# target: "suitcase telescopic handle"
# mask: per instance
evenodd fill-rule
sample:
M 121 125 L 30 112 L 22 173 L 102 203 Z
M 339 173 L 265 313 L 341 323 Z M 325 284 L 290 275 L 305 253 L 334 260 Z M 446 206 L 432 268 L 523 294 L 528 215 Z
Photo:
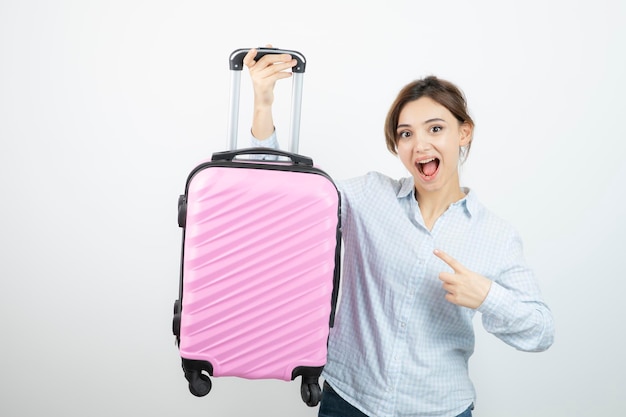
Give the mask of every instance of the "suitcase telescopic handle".
M 262 48 L 257 48 L 257 54 L 255 58 L 257 60 L 268 54 L 289 54 L 297 61 L 296 65 L 292 68 L 292 72 L 297 73 L 304 73 L 306 68 L 306 60 L 303 54 L 297 51 L 293 50 L 280 49 L 276 48 L 260 47 Z M 250 50 L 252 48 L 242 48 L 234 51 L 230 57 L 230 70 L 237 71 L 241 71 L 243 68 L 243 60 L 245 56 Z
M 266 47 L 264 48 L 257 48 L 257 59 L 268 54 L 281 54 L 286 53 L 291 55 L 297 61 L 295 66 L 292 69 L 292 88 L 290 130 L 288 149 L 290 153 L 298 153 L 302 97 L 302 86 L 303 78 L 306 66 L 306 60 L 303 54 L 298 51 Z M 247 53 L 251 48 L 238 49 L 231 53 L 230 58 L 231 81 L 230 96 L 230 110 L 228 128 L 228 150 L 234 150 L 237 148 L 241 75 L 243 67 L 243 59 Z
M 231 161 L 237 157 L 243 155 L 274 155 L 288 158 L 296 165 L 303 165 L 313 167 L 313 160 L 310 158 L 302 155 L 271 148 L 256 147 L 254 148 L 247 148 L 230 151 L 218 152 L 212 154 L 212 161 Z

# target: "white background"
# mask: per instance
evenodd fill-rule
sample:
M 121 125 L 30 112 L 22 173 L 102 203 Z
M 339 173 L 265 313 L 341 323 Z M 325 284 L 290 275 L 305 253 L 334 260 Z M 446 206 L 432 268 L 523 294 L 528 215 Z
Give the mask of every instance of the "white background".
M 246 415 L 315 416 L 317 412 L 302 403 L 297 382 L 216 379 L 211 394 L 200 399 L 189 394 L 171 332 L 172 304 L 177 296 L 181 233 L 176 221 L 176 203 L 190 168 L 213 152 L 225 149 L 229 84 L 227 58 L 234 49 L 267 44 L 301 51 L 307 58 L 300 150 L 338 179 L 378 170 L 395 177 L 406 175 L 399 161 L 386 151 L 382 131 L 385 114 L 401 85 L 432 73 L 457 83 L 465 92 L 477 126 L 473 148 L 462 174 L 462 183 L 472 187 L 485 204 L 521 230 L 528 260 L 535 269 L 556 321 L 556 342 L 548 352 L 520 353 L 485 333 L 477 320 L 477 350 L 469 365 L 478 393 L 475 417 L 538 417 L 618 415 L 623 409 L 626 369 L 624 330 L 624 259 L 626 224 L 623 217 L 626 70 L 625 7 L 622 1 L 347 1 L 68 1 L 1 0 L 0 5 L 0 309 L 3 324 L 0 352 L 0 416 L 242 416 Z M 276 124 L 286 144 L 290 81 L 278 86 Z M 244 71 L 241 119 L 242 144 L 247 143 L 251 98 L 248 75 Z

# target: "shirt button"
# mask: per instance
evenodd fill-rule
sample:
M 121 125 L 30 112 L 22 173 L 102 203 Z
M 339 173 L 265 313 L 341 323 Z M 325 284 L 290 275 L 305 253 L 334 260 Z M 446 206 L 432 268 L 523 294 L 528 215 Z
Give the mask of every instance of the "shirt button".
M 406 323 L 405 322 L 401 322 L 400 324 L 401 328 L 405 328 L 406 327 Z

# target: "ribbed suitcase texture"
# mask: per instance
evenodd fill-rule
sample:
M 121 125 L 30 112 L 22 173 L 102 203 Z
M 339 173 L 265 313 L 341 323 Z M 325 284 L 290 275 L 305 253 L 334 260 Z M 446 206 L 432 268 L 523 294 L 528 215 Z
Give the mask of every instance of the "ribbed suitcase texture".
M 228 135 L 229 151 L 214 153 L 210 161 L 199 164 L 188 176 L 184 194 L 179 197 L 178 223 L 183 229 L 179 296 L 174 305 L 173 331 L 179 348 L 184 373 L 192 395 L 203 396 L 210 392 L 212 384 L 209 376 L 231 376 L 252 379 L 270 379 L 291 380 L 302 376 L 301 397 L 308 406 L 316 406 L 322 397 L 319 381 L 326 359 L 329 330 L 333 323 L 339 288 L 339 268 L 341 253 L 340 196 L 331 178 L 307 157 L 297 154 L 301 103 L 302 79 L 307 62 L 300 52 L 259 47 L 256 60 L 267 54 L 289 53 L 298 63 L 293 67 L 292 110 L 289 152 L 265 148 L 236 149 L 240 79 L 244 58 L 249 49 L 236 49 L 229 58 L 231 74 L 231 97 Z M 271 162 L 259 160 L 264 157 L 241 160 L 241 156 L 273 154 L 280 159 Z
M 215 167 L 205 169 L 194 176 L 187 193 L 187 214 L 184 249 L 184 276 L 180 338 L 180 353 L 185 358 L 211 362 L 214 376 L 238 376 L 252 379 L 267 378 L 291 380 L 293 370 L 299 366 L 321 366 L 325 365 L 337 240 L 338 200 L 335 186 L 323 176 L 309 173 L 254 169 Z
M 215 377 L 232 376 L 250 379 L 269 379 L 292 380 L 302 375 L 302 399 L 311 407 L 319 401 L 319 377 L 326 362 L 328 337 L 338 296 L 341 228 L 340 223 L 340 196 L 333 182 L 322 170 L 307 164 L 281 162 L 221 161 L 201 163 L 189 176 L 185 192 L 179 200 L 179 223 L 183 228 L 180 295 L 175 307 L 174 331 L 191 392 L 197 396 L 207 395 L 211 388 L 211 381 L 203 372 Z

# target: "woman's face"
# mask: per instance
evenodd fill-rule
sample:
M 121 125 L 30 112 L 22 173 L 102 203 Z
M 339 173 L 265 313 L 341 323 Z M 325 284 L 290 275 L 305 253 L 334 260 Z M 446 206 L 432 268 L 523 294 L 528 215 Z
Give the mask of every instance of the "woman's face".
M 467 145 L 471 139 L 472 127 L 467 123 L 460 123 L 446 107 L 427 97 L 423 97 L 407 103 L 400 112 L 397 129 L 397 150 L 399 158 L 414 178 L 415 183 L 418 193 L 424 193 L 438 191 L 459 192 L 459 180 L 458 171 L 460 147 Z

